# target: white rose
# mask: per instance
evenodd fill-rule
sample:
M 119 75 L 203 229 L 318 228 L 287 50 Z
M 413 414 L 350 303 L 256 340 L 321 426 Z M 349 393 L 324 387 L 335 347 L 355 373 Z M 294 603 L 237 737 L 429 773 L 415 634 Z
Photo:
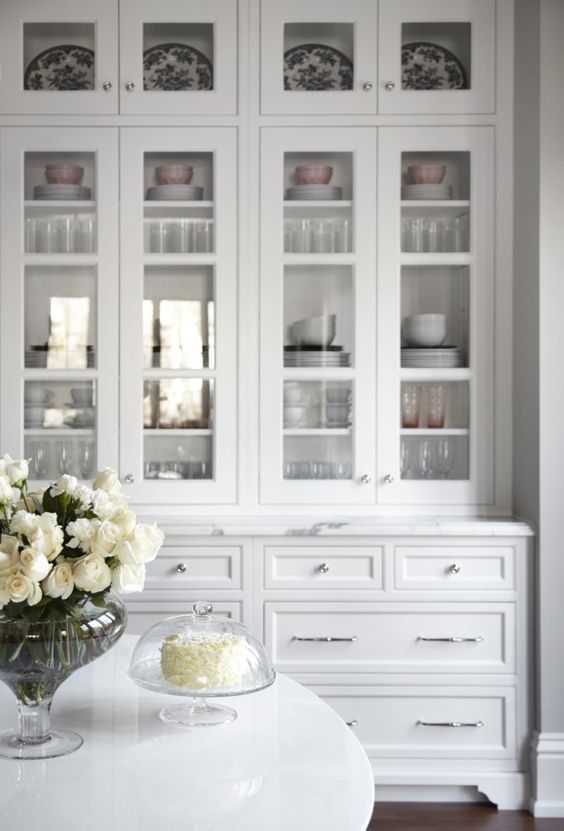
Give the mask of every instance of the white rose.
M 19 562 L 19 540 L 14 536 L 3 534 L 0 543 L 0 574 L 6 570 L 15 567 Z
M 20 554 L 20 559 L 22 571 L 33 580 L 39 582 L 45 578 L 52 568 L 52 566 L 47 559 L 44 554 L 31 547 L 25 547 Z
M 111 518 L 118 510 L 122 510 L 127 508 L 127 501 L 122 497 L 116 497 L 103 490 L 98 490 L 93 492 L 91 501 L 94 513 L 102 520 Z
M 164 536 L 160 530 L 156 526 L 144 525 L 138 525 L 126 540 L 119 542 L 114 549 L 113 554 L 122 564 L 141 563 L 148 562 L 154 559 L 164 540 Z
M 97 473 L 92 482 L 92 486 L 94 490 L 102 490 L 107 492 L 112 495 L 121 496 L 122 492 L 122 488 L 117 471 L 111 468 L 105 468 L 104 470 Z
M 5 580 L 0 580 L 0 611 L 10 600 L 10 596 L 5 585 Z
M 100 520 L 95 519 L 80 518 L 68 524 L 66 529 L 67 533 L 71 539 L 68 544 L 68 548 L 79 548 L 86 553 L 90 553 L 93 537 L 96 530 L 100 524 Z
M 12 487 L 8 478 L 3 472 L 0 476 L 0 504 L 6 505 L 12 501 Z
M 121 532 L 121 538 L 126 538 L 134 531 L 137 521 L 135 512 L 127 508 L 119 508 L 110 518 L 112 523 L 120 528 Z
M 142 591 L 144 587 L 145 573 L 145 564 L 123 564 L 119 565 L 114 569 L 112 579 L 112 587 L 118 592 L 123 594 Z
M 14 533 L 28 537 L 32 534 L 36 527 L 36 515 L 26 510 L 18 510 L 11 519 L 10 530 Z
M 59 495 L 66 494 L 70 496 L 74 495 L 78 487 L 78 479 L 75 477 L 64 473 L 51 488 L 50 491 L 51 496 L 55 497 Z
M 121 539 L 122 535 L 120 527 L 109 520 L 105 520 L 99 524 L 94 533 L 92 539 L 92 551 L 103 557 L 110 556 L 114 550 L 117 542 Z
M 7 578 L 5 584 L 5 590 L 9 596 L 9 600 L 16 603 L 25 601 L 27 600 L 29 606 L 34 606 L 42 599 L 42 593 L 39 584 L 21 571 L 18 571 Z
M 29 472 L 29 464 L 26 459 L 20 460 L 13 460 L 9 455 L 4 457 L 5 466 L 3 472 L 8 479 L 11 485 L 22 483 L 27 479 Z
M 90 488 L 85 485 L 79 484 L 75 490 L 73 494 L 73 499 L 79 503 L 79 507 L 84 510 L 88 509 L 91 505 L 92 501 L 93 492 Z
M 41 515 L 28 514 L 27 524 L 30 526 L 25 534 L 30 545 L 36 550 L 45 555 L 49 561 L 53 561 L 63 548 L 64 538 L 64 534 L 62 528 L 57 525 L 57 515 L 53 513 L 45 513 Z
M 52 598 L 60 598 L 65 600 L 71 595 L 74 588 L 74 584 L 72 568 L 70 562 L 65 560 L 55 565 L 49 575 L 43 581 L 41 585 L 44 594 Z
M 112 575 L 110 569 L 102 557 L 91 553 L 74 561 L 72 569 L 72 574 L 76 588 L 95 593 L 105 589 L 112 583 Z

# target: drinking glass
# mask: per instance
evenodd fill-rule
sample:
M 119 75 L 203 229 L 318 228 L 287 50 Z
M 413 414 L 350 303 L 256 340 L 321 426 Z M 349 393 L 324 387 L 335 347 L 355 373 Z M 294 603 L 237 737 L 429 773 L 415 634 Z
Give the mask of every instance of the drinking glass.
M 427 423 L 429 428 L 443 428 L 445 421 L 447 394 L 448 391 L 446 385 L 442 384 L 428 386 L 428 402 Z
M 336 219 L 334 222 L 334 251 L 337 253 L 348 253 L 352 251 L 352 247 L 350 223 L 348 219 Z
M 312 250 L 316 253 L 332 253 L 334 250 L 334 225 L 332 220 L 318 220 L 313 223 L 312 234 Z
M 201 253 L 208 253 L 213 251 L 213 240 L 212 236 L 213 228 L 213 223 L 209 220 L 204 220 L 194 224 L 194 251 Z
M 440 439 L 436 444 L 436 449 L 435 462 L 437 471 L 442 479 L 448 478 L 454 467 L 455 445 L 453 439 Z
M 402 426 L 405 428 L 418 428 L 419 422 L 421 395 L 421 387 L 414 384 L 403 384 L 401 390 L 401 406 Z
M 89 479 L 94 471 L 95 453 L 94 443 L 91 441 L 78 441 L 78 466 L 82 479 Z
M 30 445 L 31 465 L 34 478 L 41 479 L 46 478 L 48 467 L 49 457 L 49 449 L 47 444 L 42 441 L 31 441 Z
M 76 223 L 76 241 L 74 250 L 84 253 L 94 253 L 96 246 L 96 227 L 94 218 L 88 217 L 80 220 Z
M 292 238 L 292 252 L 297 253 L 311 253 L 311 221 L 307 219 L 297 219 L 293 221 Z
M 411 447 L 407 441 L 401 441 L 400 448 L 400 466 L 401 478 L 404 479 L 408 478 L 408 474 L 411 464 Z
M 57 462 L 59 473 L 64 474 L 72 474 L 74 470 L 74 444 L 72 440 L 60 440 L 56 442 Z
M 425 479 L 430 477 L 433 472 L 433 467 L 432 465 L 433 461 L 432 442 L 424 440 L 419 443 L 417 462 L 417 470 L 419 478 Z

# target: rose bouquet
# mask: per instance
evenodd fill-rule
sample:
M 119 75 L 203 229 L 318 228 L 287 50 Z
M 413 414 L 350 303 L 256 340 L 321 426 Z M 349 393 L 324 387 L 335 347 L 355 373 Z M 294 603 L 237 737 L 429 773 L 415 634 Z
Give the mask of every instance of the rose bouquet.
M 66 731 L 51 732 L 49 726 L 49 710 L 55 690 L 73 672 L 106 652 L 124 633 L 128 613 L 118 594 L 143 590 L 146 563 L 154 559 L 163 543 L 163 534 L 156 526 L 138 523 L 135 513 L 129 509 L 116 472 L 108 467 L 96 475 L 90 486 L 80 484 L 74 476 L 65 475 L 42 491 L 29 492 L 27 486 L 28 462 L 0 456 L 0 679 L 12 689 L 19 702 L 19 730 L 0 734 L 0 756 L 15 758 L 44 758 L 66 754 L 83 744 L 79 735 Z

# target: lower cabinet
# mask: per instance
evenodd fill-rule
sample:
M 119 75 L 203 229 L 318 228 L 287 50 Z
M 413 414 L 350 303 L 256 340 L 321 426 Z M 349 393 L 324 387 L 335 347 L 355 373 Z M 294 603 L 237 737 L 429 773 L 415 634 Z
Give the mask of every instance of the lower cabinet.
M 311 688 L 341 715 L 362 743 L 373 765 L 377 799 L 379 786 L 399 799 L 415 786 L 474 788 L 501 808 L 525 808 L 529 794 L 528 747 L 531 727 L 532 541 L 521 524 L 514 523 L 521 530 L 515 536 L 461 535 L 382 537 L 228 537 L 212 546 L 210 538 L 170 537 L 157 560 L 149 565 L 145 592 L 129 598 L 130 632 L 138 633 L 167 615 L 189 613 L 195 600 L 211 601 L 215 612 L 243 622 L 263 640 L 274 667 Z

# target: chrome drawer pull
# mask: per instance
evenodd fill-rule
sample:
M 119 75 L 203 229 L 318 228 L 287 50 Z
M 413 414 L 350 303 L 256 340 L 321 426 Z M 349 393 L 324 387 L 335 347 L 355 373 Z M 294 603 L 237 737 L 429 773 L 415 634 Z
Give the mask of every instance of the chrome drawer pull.
M 460 573 L 461 569 L 460 565 L 459 565 L 455 563 L 448 568 L 449 573 L 453 574 L 457 574 Z
M 186 572 L 187 568 L 185 564 L 183 563 L 179 563 L 176 567 L 176 572 L 180 574 L 182 574 Z
M 479 643 L 483 642 L 484 638 L 480 636 L 474 637 L 432 637 L 418 636 L 417 641 L 432 642 L 464 643 L 470 642 L 473 643 Z
M 335 637 L 331 636 L 313 637 L 309 637 L 293 636 L 293 640 L 303 642 L 321 642 L 325 643 L 338 642 L 358 642 L 358 636 L 346 637 Z
M 417 725 L 424 726 L 438 727 L 457 728 L 469 727 L 470 728 L 480 728 L 484 726 L 484 723 L 481 721 L 465 723 L 466 722 L 429 722 L 421 720 L 417 720 Z
M 320 573 L 325 574 L 329 572 L 330 568 L 328 564 L 323 562 L 319 565 L 318 570 Z
M 346 724 L 348 727 L 353 728 L 357 726 L 358 724 L 358 720 L 356 719 L 352 719 L 351 721 L 347 721 Z

